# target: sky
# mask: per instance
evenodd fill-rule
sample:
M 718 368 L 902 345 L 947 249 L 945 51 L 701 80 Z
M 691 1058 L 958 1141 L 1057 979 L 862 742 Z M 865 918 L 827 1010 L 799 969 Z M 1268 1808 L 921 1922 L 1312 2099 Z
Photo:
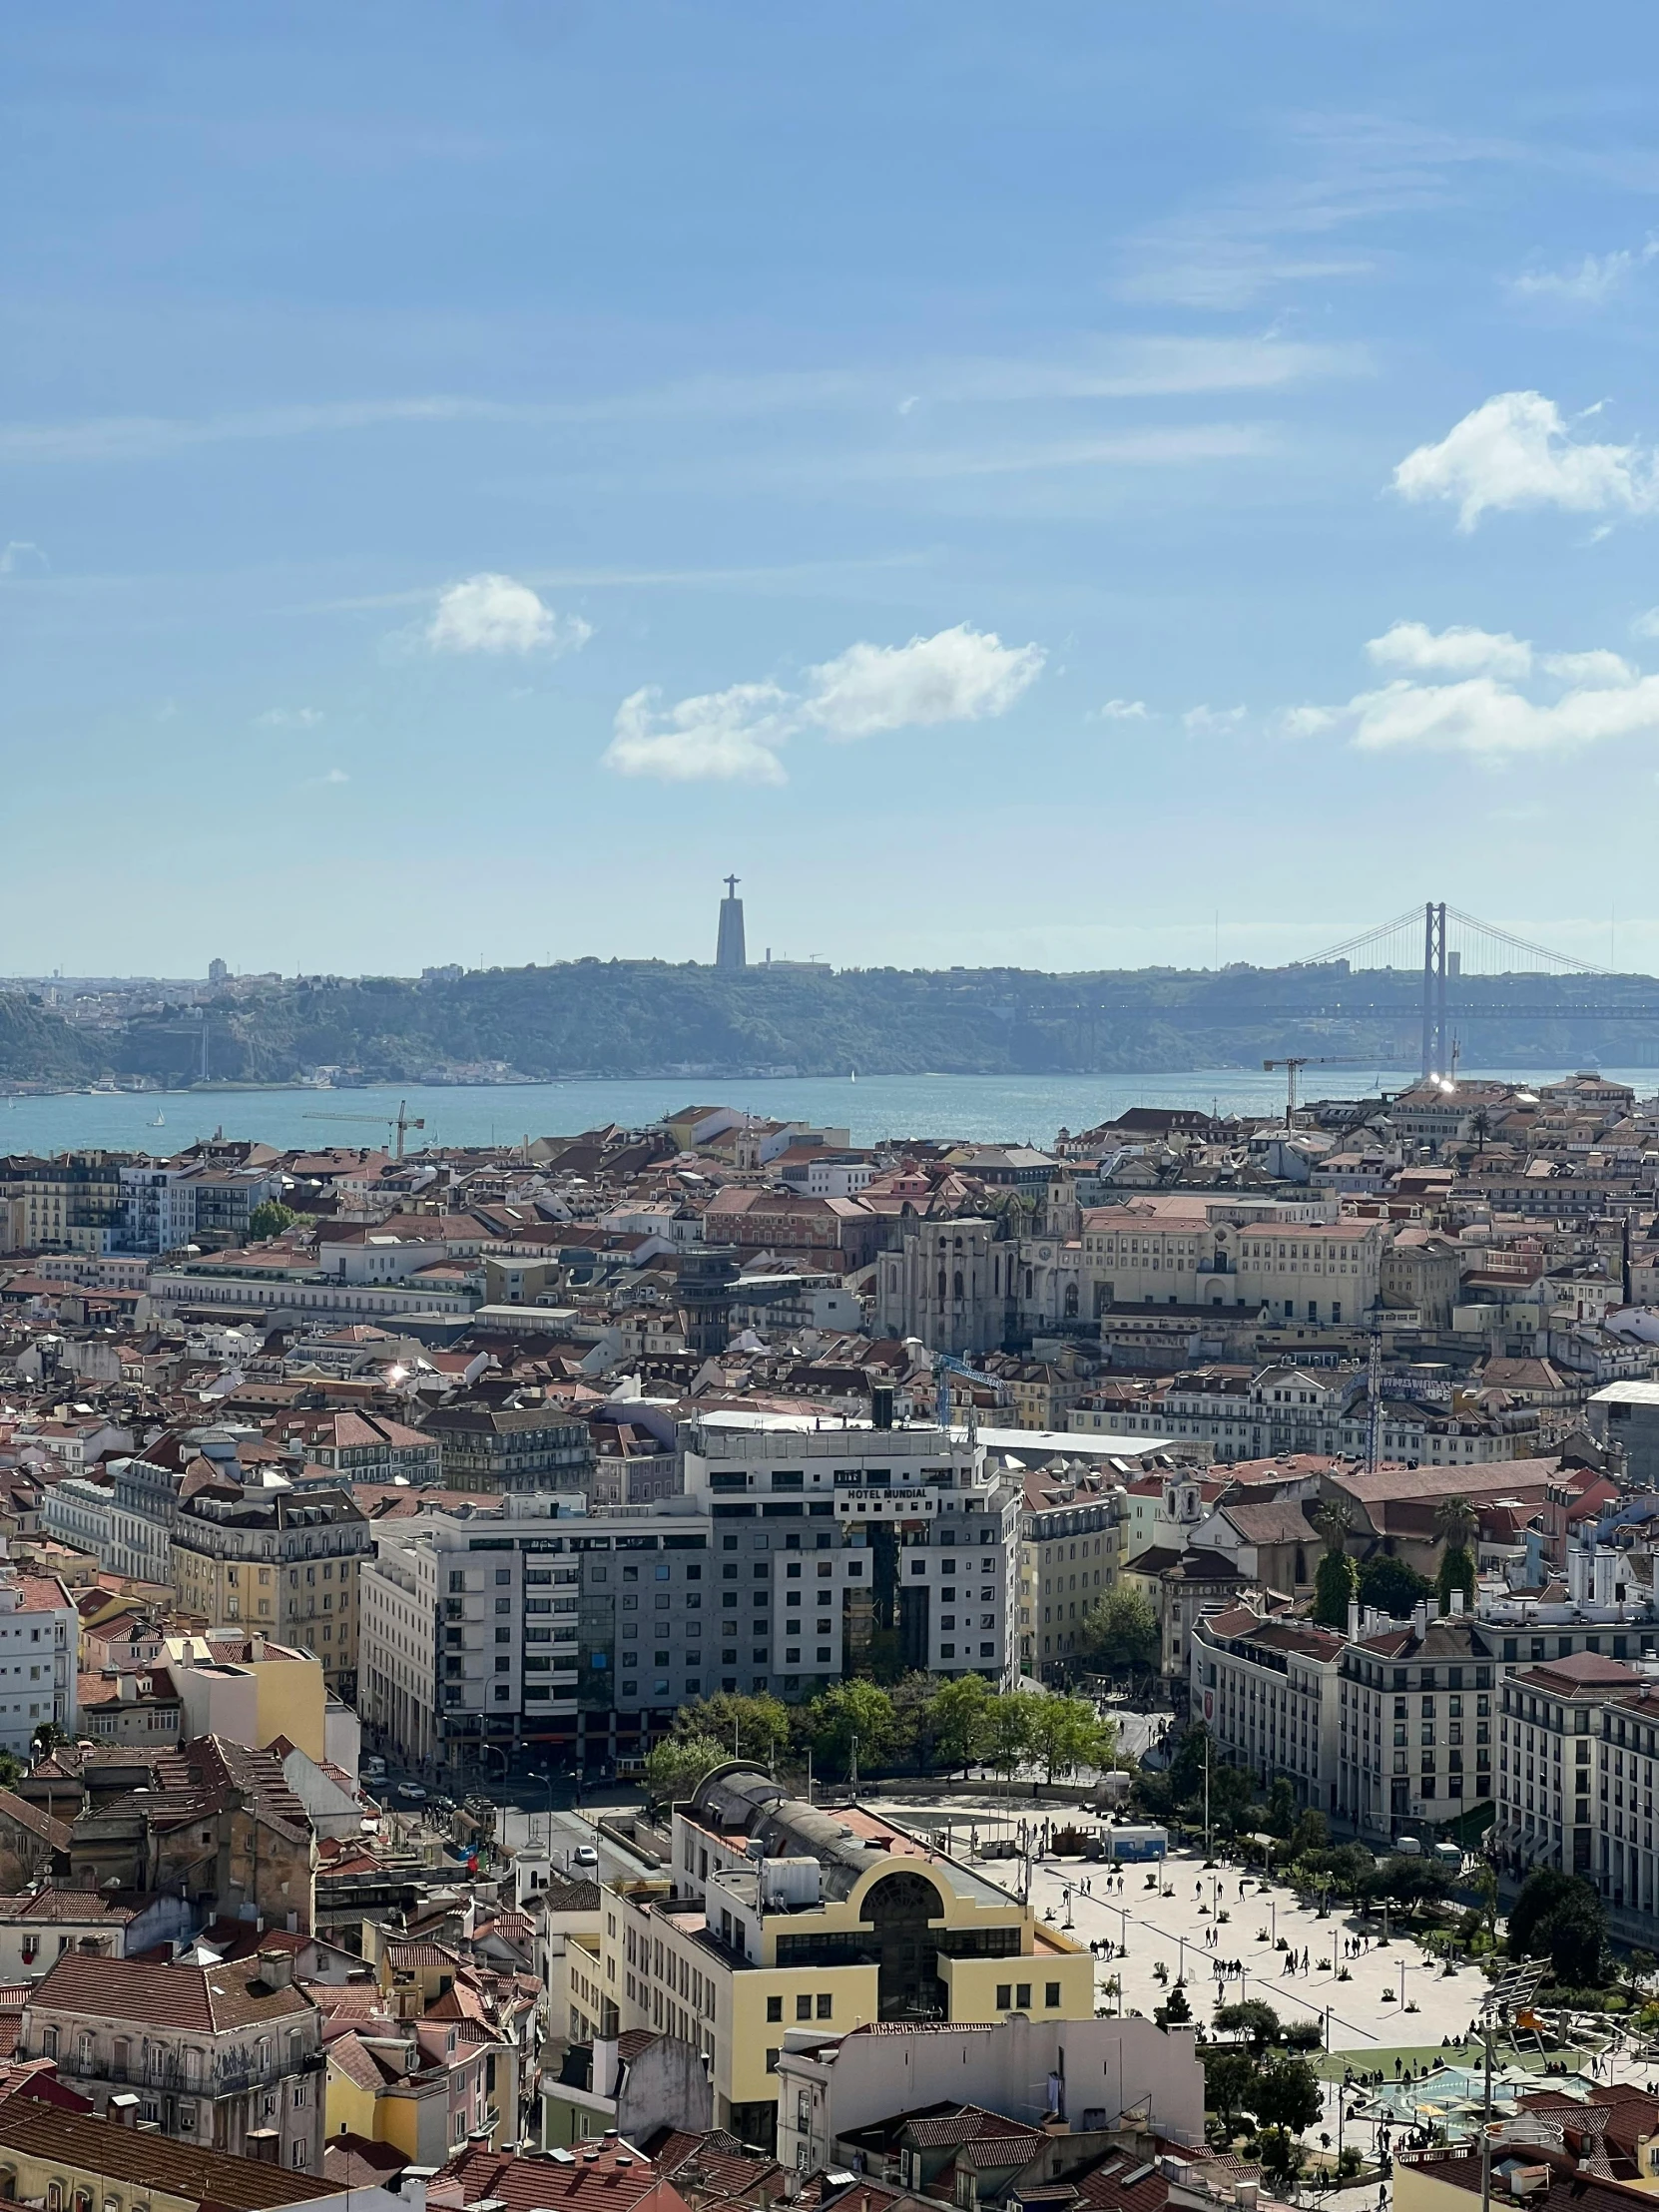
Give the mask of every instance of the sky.
M 92 0 L 0 20 L 0 724 L 9 825 L 4 972 L 411 971 L 592 956 L 712 959 L 721 876 L 741 877 L 752 957 L 1071 968 L 1303 958 L 1431 896 L 1599 964 L 1659 970 L 1659 395 L 1653 375 L 1659 283 L 1659 30 L 1652 9 L 1611 0 L 1564 39 L 1556 10 L 1332 0 L 1163 5 L 554 0 L 210 6 Z

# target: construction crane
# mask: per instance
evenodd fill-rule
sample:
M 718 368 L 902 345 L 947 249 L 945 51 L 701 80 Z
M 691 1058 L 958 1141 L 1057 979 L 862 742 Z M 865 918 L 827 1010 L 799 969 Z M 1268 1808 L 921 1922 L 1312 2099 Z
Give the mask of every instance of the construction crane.
M 408 1130 L 424 1130 L 425 1122 L 423 1117 L 408 1117 L 406 1100 L 400 1101 L 399 1112 L 395 1117 L 357 1114 L 328 1114 L 310 1113 L 302 1117 L 308 1121 L 364 1124 L 395 1130 L 395 1157 L 399 1162 L 404 1158 L 405 1135 Z
M 1263 1060 L 1264 1072 L 1272 1072 L 1280 1068 L 1287 1070 L 1287 1129 L 1293 1124 L 1297 1105 L 1297 1088 L 1299 1072 L 1308 1065 L 1359 1065 L 1366 1064 L 1349 1056 L 1324 1056 L 1301 1055 Z

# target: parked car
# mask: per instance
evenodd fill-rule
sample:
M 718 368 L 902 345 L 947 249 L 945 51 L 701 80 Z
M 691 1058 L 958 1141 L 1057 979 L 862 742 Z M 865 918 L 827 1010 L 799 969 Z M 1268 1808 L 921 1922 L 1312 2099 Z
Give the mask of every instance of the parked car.
M 410 1783 L 400 1783 L 396 1789 L 395 1795 L 405 1803 L 413 1805 L 424 1805 L 427 1801 L 428 1792 L 421 1785 Z
M 577 1867 L 596 1869 L 600 1866 L 599 1854 L 593 1846 L 584 1845 L 576 1848 L 572 1856 L 572 1863 Z

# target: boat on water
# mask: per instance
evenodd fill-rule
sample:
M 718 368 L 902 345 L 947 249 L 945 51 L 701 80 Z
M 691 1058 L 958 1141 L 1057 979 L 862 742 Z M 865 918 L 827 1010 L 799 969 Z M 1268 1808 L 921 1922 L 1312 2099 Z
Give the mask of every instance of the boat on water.
M 154 1127 L 161 1127 L 165 1126 L 165 1115 L 160 1110 L 150 1121 L 149 1126 Z

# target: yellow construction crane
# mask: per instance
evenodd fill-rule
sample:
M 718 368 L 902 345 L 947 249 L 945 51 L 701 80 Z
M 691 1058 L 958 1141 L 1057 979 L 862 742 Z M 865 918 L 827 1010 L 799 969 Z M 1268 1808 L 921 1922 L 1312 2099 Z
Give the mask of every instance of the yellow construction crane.
M 1297 1088 L 1299 1072 L 1308 1065 L 1355 1065 L 1366 1064 L 1348 1056 L 1326 1056 L 1299 1055 L 1263 1060 L 1264 1072 L 1272 1072 L 1283 1067 L 1287 1073 L 1287 1128 L 1292 1127 L 1297 1106 Z
M 309 1121 L 364 1124 L 395 1130 L 395 1157 L 399 1162 L 404 1158 L 405 1134 L 409 1129 L 424 1130 L 425 1122 L 423 1117 L 408 1117 L 406 1099 L 400 1102 L 398 1114 L 394 1117 L 358 1114 L 306 1114 L 303 1118 Z

